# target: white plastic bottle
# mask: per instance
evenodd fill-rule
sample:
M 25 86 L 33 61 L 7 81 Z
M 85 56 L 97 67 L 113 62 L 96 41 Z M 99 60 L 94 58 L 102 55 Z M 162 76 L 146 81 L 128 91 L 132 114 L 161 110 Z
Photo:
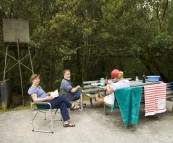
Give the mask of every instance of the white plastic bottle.
M 101 87 L 103 87 L 105 85 L 104 80 L 104 78 L 101 78 L 100 83 Z
M 136 76 L 136 80 L 138 83 L 139 79 L 138 76 Z

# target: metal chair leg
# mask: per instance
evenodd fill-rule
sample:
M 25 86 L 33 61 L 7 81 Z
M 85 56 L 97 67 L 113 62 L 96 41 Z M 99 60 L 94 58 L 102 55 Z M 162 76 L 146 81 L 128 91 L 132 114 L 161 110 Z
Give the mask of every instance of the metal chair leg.
M 81 102 L 80 100 L 81 103 L 81 115 L 83 112 L 83 95 L 81 93 L 80 98 Z
M 49 102 L 48 104 L 50 105 L 50 109 L 46 110 L 49 111 L 50 117 L 50 121 L 51 130 L 50 131 L 46 130 L 36 130 L 34 127 L 34 121 L 36 117 L 38 114 L 38 112 L 42 112 L 45 113 L 45 120 L 48 120 L 49 120 L 49 119 L 47 119 L 46 112 L 47 111 L 42 111 L 46 109 L 41 110 L 39 109 L 40 110 L 35 109 L 37 110 L 33 109 L 32 105 L 34 104 L 31 104 L 32 119 L 31 121 L 32 127 L 32 131 L 37 132 L 49 133 L 53 133 L 53 121 L 58 110 L 58 109 L 55 110 L 51 108 L 51 106 Z M 33 111 L 37 111 L 35 115 L 33 117 Z M 55 114 L 52 113 L 53 111 L 54 113 Z
M 51 129 L 53 134 L 53 120 L 52 115 L 52 111 L 51 110 L 53 109 L 49 109 L 51 118 Z

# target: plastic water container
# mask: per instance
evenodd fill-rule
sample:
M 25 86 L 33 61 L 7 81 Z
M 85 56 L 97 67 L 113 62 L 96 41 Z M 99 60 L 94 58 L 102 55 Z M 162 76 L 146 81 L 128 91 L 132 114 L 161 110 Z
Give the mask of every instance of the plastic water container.
M 139 80 L 139 77 L 137 75 L 135 79 L 138 83 Z
M 105 84 L 104 78 L 101 78 L 100 83 L 101 86 L 103 87 Z
M 148 81 L 147 79 L 147 81 L 152 82 L 159 82 L 160 76 L 147 76 Z

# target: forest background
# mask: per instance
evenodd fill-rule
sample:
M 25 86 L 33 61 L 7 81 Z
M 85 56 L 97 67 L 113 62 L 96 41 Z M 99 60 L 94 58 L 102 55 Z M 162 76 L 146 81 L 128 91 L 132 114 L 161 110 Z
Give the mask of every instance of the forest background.
M 136 75 L 141 79 L 143 74 L 148 75 L 160 75 L 162 80 L 165 82 L 173 81 L 173 4 L 172 0 L 0 0 L 0 71 L 1 81 L 3 78 L 4 71 L 5 51 L 6 47 L 3 46 L 3 27 L 2 18 L 9 18 L 27 20 L 29 21 L 29 29 L 31 53 L 33 60 L 34 73 L 37 73 L 41 75 L 41 85 L 45 91 L 50 91 L 59 88 L 62 77 L 62 71 L 65 69 L 71 69 L 72 82 L 74 86 L 78 84 L 82 86 L 82 82 L 88 80 L 98 80 L 102 77 L 106 77 L 110 78 L 110 73 L 113 69 L 118 68 L 124 72 L 125 77 L 135 79 Z M 16 68 L 6 74 L 6 79 L 11 79 L 13 94 L 17 95 L 21 93 L 20 78 L 17 65 Z M 27 91 L 30 86 L 29 79 L 32 73 L 24 68 L 22 68 L 22 73 L 24 90 L 24 94 L 27 95 Z M 7 62 L 9 67 L 15 63 L 12 59 Z M 17 48 L 11 52 L 17 58 Z M 29 66 L 30 64 L 29 60 L 25 60 L 24 63 Z M 22 51 L 21 56 L 27 53 L 26 51 Z

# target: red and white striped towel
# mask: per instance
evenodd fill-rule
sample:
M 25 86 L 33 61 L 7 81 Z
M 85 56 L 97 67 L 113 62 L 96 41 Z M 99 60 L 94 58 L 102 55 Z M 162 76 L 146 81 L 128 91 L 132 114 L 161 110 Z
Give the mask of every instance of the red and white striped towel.
M 158 84 L 148 85 L 144 86 L 144 90 L 145 104 L 145 116 L 148 116 L 153 115 L 158 113 L 162 113 L 166 111 L 165 105 L 166 107 L 166 84 L 164 83 L 160 83 L 162 84 Z

